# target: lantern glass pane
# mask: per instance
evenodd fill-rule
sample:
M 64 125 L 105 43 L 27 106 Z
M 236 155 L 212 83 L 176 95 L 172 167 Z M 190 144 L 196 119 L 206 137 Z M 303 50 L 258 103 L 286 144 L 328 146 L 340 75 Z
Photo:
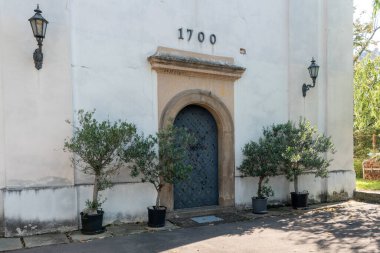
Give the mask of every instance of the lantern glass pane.
M 319 66 L 315 64 L 314 64 L 308 68 L 309 72 L 311 78 L 316 78 L 318 75 Z
M 37 32 L 36 36 L 41 37 L 43 37 L 44 33 L 43 35 L 43 20 L 38 19 L 37 21 L 36 19 L 36 28 Z
M 36 23 L 34 19 L 32 19 L 31 21 L 30 19 L 31 28 L 32 26 L 33 35 L 36 36 L 37 32 Z
M 318 76 L 319 66 L 316 66 L 314 70 L 314 77 L 317 77 Z
M 47 22 L 44 22 L 43 25 L 43 32 L 42 36 L 45 37 L 47 25 Z

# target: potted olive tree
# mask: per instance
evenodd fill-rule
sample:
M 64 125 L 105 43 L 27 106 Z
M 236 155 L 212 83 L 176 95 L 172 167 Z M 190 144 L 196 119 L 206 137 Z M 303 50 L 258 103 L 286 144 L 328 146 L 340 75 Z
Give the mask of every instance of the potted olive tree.
M 171 125 L 161 130 L 154 136 L 143 137 L 143 135 L 135 137 L 131 148 L 125 149 L 121 156 L 122 160 L 129 162 L 132 161 L 131 175 L 134 177 L 141 175 L 142 182 L 147 182 L 152 183 L 157 192 L 156 202 L 154 206 L 148 207 L 148 226 L 153 227 L 160 227 L 165 226 L 166 207 L 160 205 L 160 194 L 163 187 L 166 183 L 174 184 L 187 178 L 193 167 L 185 162 L 188 149 L 195 143 L 195 137 L 183 128 L 178 128 Z
M 268 185 L 269 177 L 278 175 L 278 171 L 279 155 L 280 155 L 279 146 L 275 141 L 279 139 L 274 138 L 273 133 L 268 129 L 264 129 L 263 134 L 264 136 L 260 138 L 258 142 L 251 141 L 244 146 L 242 151 L 244 158 L 242 164 L 238 169 L 241 171 L 243 176 L 258 177 L 257 197 L 252 197 L 252 205 L 253 213 L 260 214 L 267 213 L 267 200 L 269 196 L 273 196 L 274 193 L 270 185 Z
M 272 126 L 272 130 L 279 140 L 282 149 L 281 160 L 279 164 L 283 173 L 286 175 L 287 179 L 294 182 L 294 192 L 291 192 L 291 200 L 293 208 L 304 208 L 307 206 L 308 192 L 306 191 L 300 192 L 298 185 L 300 175 L 308 173 L 313 173 L 317 177 L 324 178 L 328 176 L 328 171 L 327 169 L 333 159 L 328 159 L 326 153 L 335 153 L 334 147 L 331 141 L 331 137 L 327 137 L 318 133 L 317 129 L 304 119 L 300 119 L 297 125 L 289 121 L 286 123 Z
M 74 130 L 71 138 L 65 140 L 64 146 L 64 150 L 73 153 L 72 161 L 74 166 L 81 169 L 85 174 L 94 175 L 92 199 L 86 201 L 86 207 L 81 213 L 82 233 L 87 234 L 94 234 L 104 232 L 104 227 L 102 227 L 103 217 L 104 211 L 100 208 L 104 200 L 100 200 L 99 192 L 113 186 L 109 178 L 117 173 L 123 162 L 119 157 L 118 153 L 122 147 L 129 147 L 128 143 L 132 140 L 137 130 L 134 125 L 120 120 L 112 123 L 108 120 L 99 122 L 93 117 L 95 111 L 87 112 L 79 110 L 77 115 L 78 119 L 77 124 L 72 124 Z

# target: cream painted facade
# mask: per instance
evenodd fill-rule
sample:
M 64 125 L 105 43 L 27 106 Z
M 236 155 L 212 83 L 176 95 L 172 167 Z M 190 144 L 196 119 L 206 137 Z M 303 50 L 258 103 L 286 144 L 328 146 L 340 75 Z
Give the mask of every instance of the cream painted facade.
M 34 69 L 32 54 L 37 45 L 27 19 L 32 16 L 37 3 L 29 0 L 0 0 L 0 231 L 0 235 L 10 236 L 43 233 L 49 231 L 78 229 L 79 215 L 91 193 L 91 179 L 70 165 L 70 154 L 62 152 L 64 139 L 72 134 L 72 129 L 64 120 L 72 119 L 77 109 L 96 110 L 96 118 L 125 119 L 136 124 L 139 129 L 147 134 L 156 132 L 163 123 L 164 112 L 171 100 L 177 107 L 183 102 L 174 103 L 179 93 L 198 90 L 202 96 L 187 96 L 186 100 L 206 106 L 227 130 L 223 138 L 228 148 L 219 151 L 227 161 L 221 161 L 224 167 L 226 189 L 220 190 L 220 203 L 242 207 L 249 205 L 251 197 L 255 191 L 255 178 L 241 178 L 237 169 L 242 160 L 241 148 L 248 140 L 258 140 L 264 126 L 305 117 L 332 138 L 337 150 L 327 179 L 316 179 L 311 175 L 304 175 L 299 190 L 309 190 L 312 201 L 333 200 L 352 197 L 355 184 L 352 156 L 353 150 L 352 136 L 353 114 L 352 81 L 352 16 L 353 8 L 351 0 L 253 0 L 220 1 L 216 0 L 127 0 L 104 1 L 92 0 L 39 0 L 42 14 L 49 22 L 43 46 L 44 60 L 42 70 Z M 129 176 L 129 171 L 125 167 L 115 181 L 116 185 L 102 194 L 108 198 L 104 206 L 106 224 L 118 220 L 129 222 L 146 220 L 146 207 L 155 202 L 155 190 L 151 186 Z M 148 58 L 161 50 L 182 57 L 201 59 L 203 67 L 169 63 L 170 70 L 162 74 Z M 269 200 L 274 203 L 287 201 L 292 185 L 282 175 L 270 180 L 276 195 Z M 316 86 L 303 98 L 301 91 L 302 84 L 311 82 L 307 69 L 312 56 L 321 67 Z M 221 71 L 213 67 L 221 63 L 230 66 Z M 188 42 L 186 29 L 193 29 L 192 39 Z M 203 32 L 205 36 L 203 43 L 198 40 L 198 32 Z M 210 42 L 210 34 L 216 35 L 215 45 Z M 241 67 L 242 71 L 237 74 L 232 66 Z M 179 38 L 179 28 L 183 28 L 183 40 Z M 229 117 L 231 124 L 222 121 Z

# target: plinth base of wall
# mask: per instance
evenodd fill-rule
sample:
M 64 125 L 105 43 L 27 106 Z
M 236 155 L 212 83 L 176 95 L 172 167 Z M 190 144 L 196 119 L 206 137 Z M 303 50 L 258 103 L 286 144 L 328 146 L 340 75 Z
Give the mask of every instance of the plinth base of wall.
M 355 190 L 354 193 L 354 199 L 360 201 L 371 203 L 375 203 L 380 204 L 380 192 L 370 191 L 359 190 Z

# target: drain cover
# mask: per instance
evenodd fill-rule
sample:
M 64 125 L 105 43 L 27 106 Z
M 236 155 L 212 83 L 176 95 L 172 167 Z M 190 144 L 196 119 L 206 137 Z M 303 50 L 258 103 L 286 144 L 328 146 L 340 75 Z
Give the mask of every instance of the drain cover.
M 190 219 L 198 223 L 207 223 L 219 221 L 221 221 L 224 219 L 215 216 L 213 215 L 209 216 L 206 216 L 194 217 Z

